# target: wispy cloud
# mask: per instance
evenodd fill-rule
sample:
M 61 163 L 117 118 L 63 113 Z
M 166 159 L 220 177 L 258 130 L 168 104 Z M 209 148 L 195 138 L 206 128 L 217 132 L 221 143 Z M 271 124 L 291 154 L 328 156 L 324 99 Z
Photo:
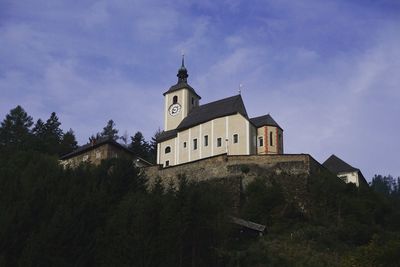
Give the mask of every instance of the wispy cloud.
M 175 82 L 181 49 L 185 50 L 191 83 L 202 97 L 203 103 L 236 94 L 240 83 L 244 84 L 242 94 L 250 115 L 271 114 L 285 130 L 285 147 L 287 152 L 310 153 L 322 162 L 331 153 L 335 153 L 365 171 L 368 178 L 376 172 L 400 175 L 399 164 L 393 160 L 400 149 L 396 134 L 400 129 L 396 122 L 398 116 L 400 95 L 398 88 L 400 63 L 398 30 L 400 26 L 400 6 L 397 1 L 318 1 L 314 0 L 288 1 L 183 1 L 131 1 L 125 0 L 76 2 L 39 0 L 34 2 L 5 1 L 0 4 L 0 90 L 0 115 L 4 115 L 19 103 L 35 118 L 47 118 L 52 111 L 57 111 L 65 129 L 73 128 L 81 144 L 86 141 L 88 136 L 102 129 L 108 119 L 114 119 L 122 134 L 125 129 L 131 134 L 140 129 L 149 138 L 158 127 L 163 125 L 163 92 Z

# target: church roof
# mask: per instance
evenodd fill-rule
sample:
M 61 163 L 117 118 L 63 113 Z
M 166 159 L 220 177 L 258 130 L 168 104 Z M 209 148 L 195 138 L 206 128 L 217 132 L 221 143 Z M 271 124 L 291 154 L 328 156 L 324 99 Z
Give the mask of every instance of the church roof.
M 250 121 L 252 124 L 258 128 L 258 127 L 267 126 L 274 126 L 279 128 L 282 130 L 283 130 L 273 118 L 269 115 L 269 114 L 261 116 L 252 118 L 251 117 Z
M 165 96 L 167 93 L 171 93 L 178 90 L 186 88 L 187 89 L 194 94 L 200 99 L 202 98 L 195 92 L 195 91 L 187 82 L 183 82 L 181 81 L 174 85 L 169 88 L 169 90 L 162 94 Z
M 179 132 L 175 129 L 167 131 L 165 131 L 161 132 L 157 137 L 157 142 L 162 142 L 166 140 L 168 140 L 177 136 L 177 132 Z
M 360 170 L 356 168 L 355 168 L 333 154 L 322 164 L 322 165 L 332 172 L 336 174 L 343 172 L 355 172 Z
M 85 145 L 79 147 L 75 150 L 67 154 L 61 156 L 60 158 L 61 160 L 65 160 L 76 156 L 101 146 L 105 144 L 109 144 L 114 146 L 131 154 L 133 154 L 133 152 L 127 148 L 117 142 L 111 138 L 107 137 L 104 137 L 97 140 L 93 143 L 89 143 Z
M 177 130 L 183 130 L 205 122 L 218 118 L 231 115 L 238 113 L 242 115 L 246 118 L 248 117 L 241 95 L 236 95 L 231 97 L 230 97 L 216 101 L 196 107 L 189 113 L 187 117 L 183 119 L 181 123 L 178 125 Z

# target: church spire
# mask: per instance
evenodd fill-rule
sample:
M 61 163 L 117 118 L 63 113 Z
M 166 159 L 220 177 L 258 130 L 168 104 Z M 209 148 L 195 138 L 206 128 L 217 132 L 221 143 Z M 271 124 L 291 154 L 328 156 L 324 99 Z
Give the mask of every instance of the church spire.
M 179 68 L 177 76 L 178 78 L 178 84 L 181 83 L 187 83 L 187 79 L 188 75 L 187 70 L 185 67 L 184 62 L 184 54 L 182 54 L 182 63 L 180 69 Z

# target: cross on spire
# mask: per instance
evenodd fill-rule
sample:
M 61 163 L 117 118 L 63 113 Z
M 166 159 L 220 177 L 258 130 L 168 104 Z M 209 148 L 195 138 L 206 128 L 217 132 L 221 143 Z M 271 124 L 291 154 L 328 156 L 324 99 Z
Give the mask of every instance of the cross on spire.
M 242 84 L 239 84 L 239 87 L 238 92 L 240 96 L 243 86 Z

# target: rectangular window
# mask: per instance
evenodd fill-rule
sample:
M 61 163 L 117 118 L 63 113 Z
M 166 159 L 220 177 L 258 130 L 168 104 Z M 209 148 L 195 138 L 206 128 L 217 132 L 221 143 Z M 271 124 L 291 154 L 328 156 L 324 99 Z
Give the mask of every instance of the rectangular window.
M 263 147 L 263 138 L 261 137 L 259 137 L 259 147 Z
M 193 139 L 193 150 L 197 150 L 197 139 Z
M 270 137 L 269 135 L 270 141 L 270 146 L 273 146 L 273 132 L 270 132 Z
M 165 163 L 165 166 L 168 167 L 169 165 L 169 161 L 168 159 Z
M 238 143 L 238 134 L 234 134 L 233 137 L 233 143 Z
M 217 147 L 221 147 L 222 145 L 222 138 L 217 138 Z
M 185 147 L 186 149 L 187 144 L 185 141 L 183 144 L 184 149 Z
M 208 145 L 208 135 L 205 135 L 204 138 L 204 146 L 207 147 Z

